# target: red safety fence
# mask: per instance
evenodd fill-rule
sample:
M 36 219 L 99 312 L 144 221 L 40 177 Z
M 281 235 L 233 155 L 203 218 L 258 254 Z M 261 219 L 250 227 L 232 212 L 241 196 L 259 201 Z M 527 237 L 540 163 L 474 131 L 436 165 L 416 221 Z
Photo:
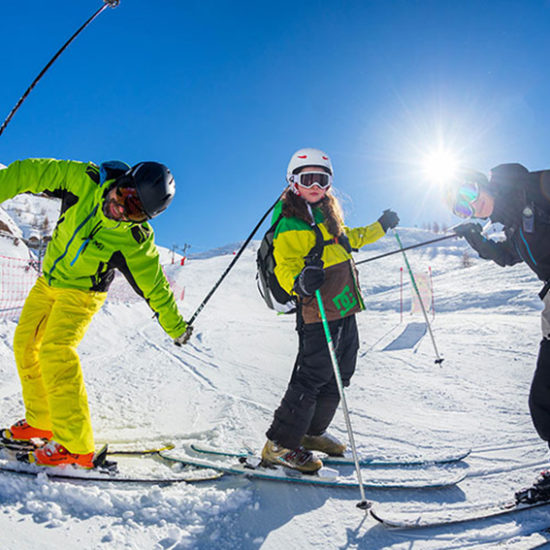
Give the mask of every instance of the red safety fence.
M 40 267 L 36 260 L 5 257 L 0 255 L 0 319 L 16 320 L 19 316 L 27 295 L 37 279 L 41 274 Z M 143 300 L 132 288 L 121 273 L 115 270 L 115 277 L 109 289 L 107 301 L 115 303 L 133 303 Z M 174 293 L 176 300 L 180 301 L 184 299 L 185 288 L 177 284 L 173 278 L 166 276 Z

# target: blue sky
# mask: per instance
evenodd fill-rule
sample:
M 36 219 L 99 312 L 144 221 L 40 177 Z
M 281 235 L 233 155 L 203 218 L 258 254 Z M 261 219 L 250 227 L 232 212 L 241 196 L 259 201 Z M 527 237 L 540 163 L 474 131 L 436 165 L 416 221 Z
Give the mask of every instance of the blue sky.
M 531 170 L 550 168 L 550 80 L 548 70 L 550 1 L 415 0 L 266 2 L 121 0 L 119 8 L 107 10 L 65 51 L 28 98 L 0 138 L 0 163 L 27 157 L 51 157 L 100 162 L 115 158 L 133 164 L 141 160 L 158 160 L 170 166 L 177 180 L 177 195 L 169 211 L 153 221 L 159 245 L 192 244 L 192 253 L 244 239 L 283 189 L 287 162 L 297 147 L 320 147 L 331 155 L 335 170 L 335 187 L 343 201 L 348 226 L 373 223 L 384 208 L 395 208 L 405 226 L 452 221 L 421 169 L 424 156 L 441 146 L 459 155 L 463 162 L 484 172 L 500 162 L 521 162 Z M 98 0 L 56 3 L 33 0 L 2 3 L 0 120 L 4 119 L 31 81 L 62 44 L 102 3 Z

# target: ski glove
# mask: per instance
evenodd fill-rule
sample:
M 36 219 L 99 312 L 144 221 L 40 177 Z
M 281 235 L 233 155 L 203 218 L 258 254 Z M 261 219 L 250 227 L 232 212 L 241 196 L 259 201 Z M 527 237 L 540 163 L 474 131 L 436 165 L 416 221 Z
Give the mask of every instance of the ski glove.
M 325 276 L 322 266 L 316 265 L 306 265 L 302 270 L 295 280 L 294 286 L 293 290 L 301 297 L 310 297 L 322 286 Z
M 474 250 L 476 250 L 481 258 L 492 260 L 502 266 L 507 265 L 506 253 L 503 247 L 504 243 L 496 243 L 493 241 L 485 238 L 482 234 L 482 226 L 478 223 L 469 222 L 458 226 L 454 230 L 457 236 L 463 237 Z M 513 262 L 509 265 L 512 265 L 517 262 Z
M 454 228 L 456 235 L 460 237 L 464 237 L 469 242 L 469 237 L 473 237 L 477 234 L 481 234 L 482 230 L 482 226 L 478 223 L 469 222 L 471 223 L 465 223 L 458 226 Z
M 382 227 L 385 233 L 389 229 L 391 229 L 397 226 L 400 220 L 396 212 L 389 209 L 385 209 L 383 213 L 378 220 Z
M 174 344 L 177 346 L 181 346 L 187 343 L 189 340 L 192 334 L 193 330 L 194 327 L 190 325 L 187 325 L 186 330 L 178 337 L 173 340 Z

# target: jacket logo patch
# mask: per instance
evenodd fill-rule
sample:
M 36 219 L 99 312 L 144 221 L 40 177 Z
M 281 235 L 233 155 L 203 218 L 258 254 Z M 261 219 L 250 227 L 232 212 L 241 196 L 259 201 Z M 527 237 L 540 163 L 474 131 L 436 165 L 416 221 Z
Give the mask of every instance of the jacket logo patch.
M 333 302 L 342 317 L 348 314 L 357 304 L 357 300 L 353 293 L 350 289 L 349 285 L 346 285 L 342 292 L 333 298 Z

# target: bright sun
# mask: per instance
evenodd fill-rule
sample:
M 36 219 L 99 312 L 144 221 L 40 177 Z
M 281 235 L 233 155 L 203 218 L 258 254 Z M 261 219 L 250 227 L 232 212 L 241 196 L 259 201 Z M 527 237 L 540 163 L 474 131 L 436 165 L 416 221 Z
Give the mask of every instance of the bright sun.
M 446 184 L 455 176 L 459 168 L 460 164 L 456 156 L 449 151 L 441 149 L 440 150 L 427 154 L 424 159 L 422 164 L 423 166 L 422 170 L 425 176 L 430 182 L 440 184 Z

